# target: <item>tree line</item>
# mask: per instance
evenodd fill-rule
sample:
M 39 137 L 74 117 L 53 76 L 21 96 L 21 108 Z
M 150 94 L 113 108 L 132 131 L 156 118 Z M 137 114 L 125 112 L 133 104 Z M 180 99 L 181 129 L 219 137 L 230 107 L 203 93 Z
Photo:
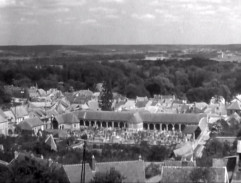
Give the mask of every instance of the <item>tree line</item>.
M 212 96 L 222 96 L 228 101 L 236 94 L 241 91 L 241 83 L 239 82 L 241 78 L 241 64 L 234 62 L 219 62 L 201 58 L 194 58 L 187 61 L 170 60 L 164 61 L 155 61 L 155 62 L 140 60 L 121 62 L 118 61 L 112 62 L 105 61 L 101 62 L 95 57 L 96 61 L 88 62 L 64 62 L 64 57 L 61 62 L 51 62 L 51 65 L 44 62 L 35 61 L 31 62 L 0 62 L 0 93 L 4 93 L 3 85 L 13 85 L 25 88 L 33 85 L 43 89 L 58 88 L 65 91 L 85 89 L 96 90 L 96 84 L 108 80 L 111 84 L 112 90 L 131 98 L 138 96 L 145 96 L 152 97 L 157 94 L 166 95 L 172 94 L 182 99 L 186 99 L 190 102 L 199 101 L 209 102 Z M 3 103 L 8 101 L 6 96 L 1 95 L 0 102 Z M 63 85 L 59 82 L 64 83 Z

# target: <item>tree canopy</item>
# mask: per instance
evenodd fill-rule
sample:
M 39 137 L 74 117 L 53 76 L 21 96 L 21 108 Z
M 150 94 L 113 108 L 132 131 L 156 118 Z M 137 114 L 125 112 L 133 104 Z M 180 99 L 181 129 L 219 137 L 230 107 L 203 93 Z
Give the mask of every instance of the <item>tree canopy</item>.
M 20 160 L 16 159 L 13 163 L 13 165 L 9 166 L 9 169 L 2 170 L 0 173 L 0 182 L 12 183 L 23 182 L 27 183 L 38 182 L 43 182 L 63 183 L 68 182 L 68 180 L 63 171 L 63 169 L 53 166 L 47 163 L 47 164 L 42 163 L 35 160 L 29 157 L 25 157 L 24 159 Z
M 119 172 L 113 168 L 111 168 L 110 171 L 104 173 L 102 172 L 97 172 L 94 177 L 91 181 L 91 183 L 122 183 L 125 178 L 124 176 L 119 173 L 121 172 Z
M 40 88 L 46 89 L 53 88 L 58 88 L 64 91 L 70 91 L 84 89 L 88 89 L 96 91 L 96 85 L 104 81 L 111 81 L 106 83 L 106 88 L 110 87 L 113 92 L 117 92 L 131 98 L 138 96 L 145 96 L 152 97 L 157 94 L 163 95 L 172 94 L 182 98 L 187 98 L 190 102 L 197 101 L 203 101 L 208 102 L 213 95 L 217 95 L 222 96 L 229 101 L 233 95 L 241 92 L 240 82 L 241 74 L 241 63 L 229 62 L 219 62 L 207 59 L 199 58 L 194 58 L 186 61 L 170 60 L 166 60 L 153 62 L 142 60 L 119 62 L 118 61 L 112 62 L 105 61 L 99 62 L 100 57 L 95 56 L 91 61 L 77 60 L 69 61 L 66 57 L 50 60 L 47 62 L 43 60 L 32 60 L 32 62 L 20 62 L 0 61 L 0 82 L 4 85 L 14 85 L 24 88 L 37 85 Z M 0 101 L 8 101 L 6 95 L 0 95 Z M 65 84 L 59 86 L 60 82 Z M 0 93 L 1 91 L 1 83 L 0 85 Z

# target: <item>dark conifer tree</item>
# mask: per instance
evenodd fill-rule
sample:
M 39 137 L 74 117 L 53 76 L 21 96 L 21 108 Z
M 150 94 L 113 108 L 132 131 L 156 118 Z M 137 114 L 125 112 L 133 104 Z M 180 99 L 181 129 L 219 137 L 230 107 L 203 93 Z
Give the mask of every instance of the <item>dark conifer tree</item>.
M 111 111 L 112 109 L 113 95 L 111 86 L 111 82 L 109 81 L 104 81 L 102 87 L 102 89 L 100 93 L 99 99 L 98 103 L 99 101 L 99 107 L 102 109 L 100 110 L 107 111 Z

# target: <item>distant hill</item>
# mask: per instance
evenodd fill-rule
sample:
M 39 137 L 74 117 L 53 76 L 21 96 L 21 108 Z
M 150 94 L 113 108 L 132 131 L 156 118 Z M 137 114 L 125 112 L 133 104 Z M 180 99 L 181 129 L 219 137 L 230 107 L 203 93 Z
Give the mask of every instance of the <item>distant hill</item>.
M 178 51 L 186 53 L 185 50 L 188 50 L 188 54 L 190 55 L 198 53 L 203 53 L 223 51 L 237 52 L 241 52 L 241 44 L 235 44 L 231 45 L 79 45 L 81 46 L 75 45 L 47 45 L 25 46 L 0 46 L 0 58 L 9 57 L 57 57 L 68 56 L 91 55 L 100 55 L 131 54 L 139 54 L 160 53 L 164 51 L 169 52 L 178 52 Z

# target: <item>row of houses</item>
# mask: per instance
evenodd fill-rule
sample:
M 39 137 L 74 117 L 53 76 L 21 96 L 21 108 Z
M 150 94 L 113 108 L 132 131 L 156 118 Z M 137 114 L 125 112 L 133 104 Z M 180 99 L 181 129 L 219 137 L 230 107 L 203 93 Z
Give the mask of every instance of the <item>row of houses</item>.
M 209 116 L 214 114 L 219 117 L 222 116 L 231 115 L 234 113 L 240 114 L 241 109 L 240 101 L 234 101 L 229 105 L 227 106 L 222 102 L 218 104 L 214 102 L 208 104 L 203 102 L 188 104 L 184 101 L 178 100 L 173 95 L 167 96 L 157 95 L 150 99 L 146 97 L 137 97 L 136 100 L 130 100 L 116 93 L 114 95 L 113 108 L 115 112 L 105 112 L 100 110 L 98 103 L 99 92 L 94 93 L 89 90 L 83 90 L 63 95 L 60 91 L 54 89 L 47 91 L 33 87 L 29 90 L 35 100 L 33 101 L 28 101 L 25 106 L 21 105 L 19 106 L 11 107 L 10 110 L 4 111 L 4 114 L 1 119 L 1 128 L 4 133 L 14 131 L 13 124 L 18 124 L 22 121 L 30 118 L 36 121 L 35 118 L 39 118 L 44 124 L 44 129 L 56 128 L 56 124 L 51 124 L 53 117 L 59 118 L 63 114 L 81 110 L 87 111 L 87 119 L 79 119 L 79 124 L 76 123 L 73 128 L 77 129 L 81 126 L 86 126 L 113 127 L 130 127 L 133 123 L 125 118 L 131 118 L 140 121 L 138 129 L 161 130 L 168 129 L 183 130 L 187 121 L 193 117 L 205 114 Z M 61 122 L 58 129 L 64 129 L 68 128 L 69 124 L 65 124 Z M 175 122 L 176 118 L 183 120 L 183 122 Z M 169 121 L 166 123 L 165 118 L 172 121 L 171 125 Z M 9 123 L 9 125 L 6 125 L 6 116 Z M 161 117 L 164 121 L 159 121 Z M 188 124 L 192 126 L 196 124 Z M 10 130 L 6 130 L 7 126 Z M 95 118 L 91 116 L 96 116 Z M 219 118 L 216 117 L 215 120 Z
M 213 166 L 208 168 L 197 167 L 195 162 L 177 161 L 172 160 L 168 160 L 163 162 L 146 162 L 142 160 L 140 155 L 139 160 L 128 161 L 108 162 L 97 162 L 93 155 L 90 163 L 81 164 L 77 164 L 63 165 L 58 163 L 51 160 L 43 159 L 43 157 L 39 158 L 33 155 L 29 155 L 25 153 L 19 153 L 15 152 L 15 158 L 10 162 L 0 161 L 0 165 L 1 169 L 9 169 L 26 158 L 37 162 L 41 165 L 48 166 L 60 170 L 62 169 L 69 183 L 75 183 L 83 181 L 87 183 L 91 182 L 97 173 L 101 173 L 105 174 L 109 173 L 113 170 L 118 171 L 123 177 L 123 183 L 139 183 L 137 182 L 146 183 L 165 183 L 169 182 L 176 183 L 180 183 L 184 182 L 189 183 L 193 182 L 191 174 L 195 171 L 202 171 L 204 169 L 210 173 L 200 177 L 200 181 L 209 181 L 215 183 L 222 183 L 237 182 L 237 176 L 233 176 L 230 180 L 229 173 L 227 167 L 216 163 L 214 160 Z M 160 171 L 156 172 L 155 175 L 150 178 L 146 178 L 146 169 L 150 164 L 154 164 L 159 167 Z M 232 171 L 237 175 L 240 175 L 240 173 L 236 171 Z

